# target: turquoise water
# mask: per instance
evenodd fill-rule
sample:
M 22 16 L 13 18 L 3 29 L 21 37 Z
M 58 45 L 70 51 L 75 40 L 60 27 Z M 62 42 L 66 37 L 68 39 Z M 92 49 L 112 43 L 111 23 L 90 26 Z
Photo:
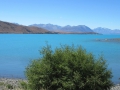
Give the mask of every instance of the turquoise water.
M 106 42 L 94 41 L 97 39 L 105 39 L 116 38 L 120 38 L 120 35 L 90 35 L 64 34 L 0 34 L 0 76 L 6 76 L 4 77 L 11 76 L 24 78 L 24 72 L 25 68 L 31 60 L 36 59 L 40 57 L 39 52 L 39 51 L 42 47 L 46 45 L 46 41 L 47 42 L 53 47 L 53 49 L 60 46 L 60 44 L 65 44 L 69 45 L 73 44 L 76 45 L 80 45 L 84 47 L 88 52 L 92 52 L 97 58 L 100 54 L 104 54 L 105 59 L 107 60 L 108 68 L 112 70 L 113 74 L 113 82 L 117 83 L 120 82 L 118 78 L 120 78 L 120 42 Z

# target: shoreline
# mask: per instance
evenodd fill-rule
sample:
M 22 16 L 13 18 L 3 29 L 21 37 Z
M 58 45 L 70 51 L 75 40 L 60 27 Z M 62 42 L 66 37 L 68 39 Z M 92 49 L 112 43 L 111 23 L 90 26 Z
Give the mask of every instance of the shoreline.
M 0 78 L 0 90 L 4 90 L 2 89 L 8 90 L 6 89 L 10 90 L 7 88 L 7 85 L 10 85 L 14 88 L 11 90 L 17 90 L 15 89 L 19 90 L 23 90 L 20 84 L 20 82 L 26 82 L 27 84 L 27 80 L 26 79 L 12 78 Z M 110 90 L 120 90 L 120 83 L 118 84 L 117 84 L 113 86 L 112 86 Z
M 27 80 L 23 79 L 13 78 L 0 78 L 0 90 L 12 90 L 10 89 L 15 90 L 22 90 L 21 82 L 22 84 L 22 82 L 26 82 L 27 84 Z

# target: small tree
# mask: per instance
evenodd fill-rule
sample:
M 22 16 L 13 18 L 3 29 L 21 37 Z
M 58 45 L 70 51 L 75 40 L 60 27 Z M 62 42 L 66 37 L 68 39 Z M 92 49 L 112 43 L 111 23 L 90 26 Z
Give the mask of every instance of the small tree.
M 111 77 L 112 79 L 112 74 L 110 70 L 107 70 L 107 66 L 105 61 L 102 56 L 97 59 L 90 53 L 87 53 L 86 50 L 79 46 L 76 48 L 73 46 L 68 46 L 66 45 L 59 48 L 57 48 L 53 51 L 49 45 L 48 44 L 45 48 L 44 46 L 40 52 L 40 53 L 42 56 L 41 58 L 37 60 L 33 60 L 30 64 L 26 69 L 26 76 L 28 80 L 29 85 L 32 90 L 107 90 L 112 86 Z

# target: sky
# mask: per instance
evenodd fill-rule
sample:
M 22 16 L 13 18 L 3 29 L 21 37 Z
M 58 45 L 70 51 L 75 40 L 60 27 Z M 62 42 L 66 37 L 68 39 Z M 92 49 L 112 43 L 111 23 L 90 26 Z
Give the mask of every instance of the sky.
M 74 26 L 81 25 L 85 25 L 91 28 L 92 29 L 99 27 L 114 29 L 120 29 L 120 0 L 0 0 L 0 20 L 14 23 L 18 23 L 22 25 L 41 24 L 47 24 L 49 23 L 62 26 L 69 25 Z

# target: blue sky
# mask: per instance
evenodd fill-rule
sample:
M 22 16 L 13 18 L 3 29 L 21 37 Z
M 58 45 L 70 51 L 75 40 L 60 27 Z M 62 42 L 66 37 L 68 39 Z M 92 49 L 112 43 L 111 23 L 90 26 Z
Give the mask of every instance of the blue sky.
M 38 24 L 42 23 L 43 24 L 47 24 L 49 23 L 63 26 L 68 25 L 74 26 L 79 25 L 85 25 L 91 28 L 104 27 L 112 29 L 120 29 L 120 0 L 0 0 L 0 20 L 2 21 L 13 22 L 18 23 L 23 25 Z

